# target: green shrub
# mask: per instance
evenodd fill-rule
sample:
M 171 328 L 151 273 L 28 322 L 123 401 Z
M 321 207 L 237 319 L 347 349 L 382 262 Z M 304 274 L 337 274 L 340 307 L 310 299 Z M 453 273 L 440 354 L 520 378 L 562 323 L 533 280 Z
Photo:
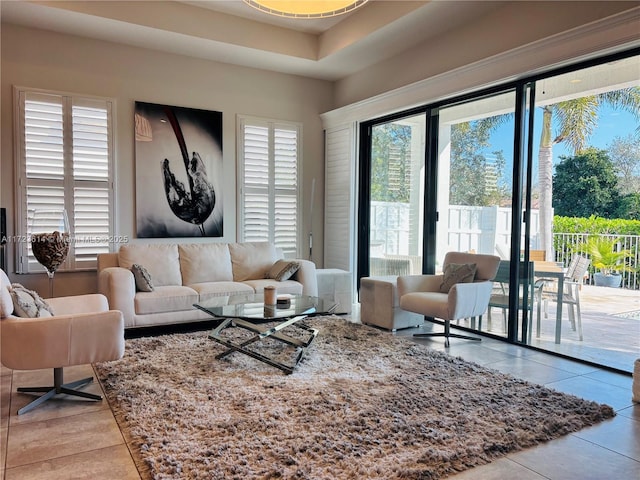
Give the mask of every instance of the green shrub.
M 563 259 L 570 258 L 574 253 L 578 252 L 582 249 L 581 244 L 587 242 L 588 238 L 593 235 L 608 235 L 617 237 L 629 235 L 635 235 L 640 236 L 640 221 L 636 220 L 613 219 L 609 219 L 593 216 L 587 218 L 554 216 L 553 233 L 558 235 L 554 235 L 553 241 L 557 259 Z M 631 268 L 638 268 L 640 272 L 640 266 L 635 265 Z M 561 234 L 569 234 L 566 236 Z
M 597 234 L 628 235 L 640 235 L 640 220 L 609 219 L 593 216 L 588 218 L 578 217 L 570 217 L 554 216 L 553 233 L 574 233 Z

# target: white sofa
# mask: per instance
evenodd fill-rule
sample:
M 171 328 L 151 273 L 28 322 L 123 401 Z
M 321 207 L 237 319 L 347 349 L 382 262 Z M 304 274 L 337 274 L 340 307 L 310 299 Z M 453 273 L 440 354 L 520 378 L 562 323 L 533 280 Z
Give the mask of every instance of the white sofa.
M 261 293 L 266 285 L 275 285 L 278 293 L 300 294 L 316 296 L 318 291 L 315 264 L 309 260 L 294 259 L 301 267 L 290 279 L 282 281 L 266 278 L 266 274 L 277 261 L 282 259 L 282 254 L 274 245 L 264 242 L 247 242 L 243 243 L 194 243 L 178 244 L 156 243 L 135 243 L 121 246 L 118 252 L 98 255 L 98 282 L 99 292 L 106 296 L 110 307 L 123 313 L 126 328 L 130 328 L 208 320 L 210 316 L 193 307 L 194 303 L 213 297 L 255 292 Z M 134 263 L 140 265 L 148 271 L 154 291 L 137 291 L 134 276 L 131 269 Z

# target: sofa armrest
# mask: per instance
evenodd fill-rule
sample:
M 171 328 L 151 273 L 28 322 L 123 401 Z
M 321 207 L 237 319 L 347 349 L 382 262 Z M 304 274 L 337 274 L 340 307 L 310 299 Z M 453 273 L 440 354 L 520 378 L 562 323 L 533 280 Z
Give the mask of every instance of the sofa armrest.
M 0 324 L 1 333 L 2 363 L 9 368 L 19 370 L 29 370 L 47 368 L 55 368 L 120 359 L 124 352 L 124 322 L 121 312 L 114 310 L 108 311 L 38 318 L 20 318 L 12 316 L 3 319 Z
M 299 262 L 300 267 L 296 273 L 291 278 L 301 283 L 303 287 L 302 294 L 316 297 L 318 294 L 318 289 L 315 263 L 311 261 L 302 259 L 295 259 L 296 262 Z
M 405 294 L 416 292 L 439 292 L 440 286 L 443 280 L 443 274 L 433 275 L 425 274 L 427 275 L 420 275 L 398 276 L 397 283 L 398 296 L 400 297 Z
M 108 267 L 99 272 L 98 281 L 98 287 L 99 293 L 105 296 L 108 300 L 108 304 L 110 309 L 121 311 L 123 315 L 126 326 L 133 326 L 135 312 L 134 303 L 136 291 L 135 280 L 133 274 L 130 270 L 120 267 Z

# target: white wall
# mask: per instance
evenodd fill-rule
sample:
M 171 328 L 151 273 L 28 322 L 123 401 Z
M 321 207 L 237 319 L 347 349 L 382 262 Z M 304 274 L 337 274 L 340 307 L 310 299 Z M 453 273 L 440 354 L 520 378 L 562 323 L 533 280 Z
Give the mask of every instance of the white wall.
M 244 114 L 303 123 L 303 163 L 302 190 L 304 199 L 302 221 L 305 233 L 310 228 L 305 213 L 309 211 L 311 184 L 316 179 L 314 217 L 314 261 L 322 266 L 322 232 L 323 224 L 322 193 L 324 189 L 324 144 L 320 113 L 331 108 L 332 86 L 329 82 L 218 63 L 45 31 L 3 24 L 1 34 L 1 169 L 0 204 L 8 210 L 8 235 L 14 235 L 15 176 L 13 166 L 12 85 L 116 98 L 116 218 L 118 234 L 135 238 L 135 163 L 133 125 L 134 101 L 139 101 L 219 111 L 223 113 L 224 209 L 224 238 L 215 240 L 236 241 L 236 114 Z M 56 295 L 81 293 L 95 291 L 97 285 L 95 271 L 81 274 L 56 274 Z M 47 291 L 45 275 L 11 275 L 12 280 L 41 291 Z M 14 270 L 13 248 L 9 248 L 9 273 Z M 309 246 L 303 243 L 300 253 L 305 256 Z

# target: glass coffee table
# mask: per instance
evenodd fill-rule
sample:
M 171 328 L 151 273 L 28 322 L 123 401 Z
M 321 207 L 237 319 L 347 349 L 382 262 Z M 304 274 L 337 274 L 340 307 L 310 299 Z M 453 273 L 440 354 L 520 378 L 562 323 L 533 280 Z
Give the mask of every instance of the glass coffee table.
M 278 305 L 264 305 L 264 296 L 260 294 L 243 294 L 231 296 L 216 297 L 194 304 L 195 307 L 222 321 L 208 336 L 228 349 L 216 356 L 220 360 L 234 352 L 242 353 L 279 369 L 288 374 L 292 373 L 296 366 L 303 357 L 308 347 L 316 337 L 318 331 L 300 322 L 306 318 L 333 313 L 338 305 L 334 302 L 311 296 L 297 295 L 282 295 L 278 297 Z M 296 348 L 296 353 L 291 364 L 287 364 L 248 347 L 266 339 L 273 339 Z M 244 340 L 238 341 L 224 334 L 224 330 L 231 327 L 237 327 L 254 333 Z M 286 328 L 296 328 L 303 331 L 301 335 L 292 336 L 283 332 Z

